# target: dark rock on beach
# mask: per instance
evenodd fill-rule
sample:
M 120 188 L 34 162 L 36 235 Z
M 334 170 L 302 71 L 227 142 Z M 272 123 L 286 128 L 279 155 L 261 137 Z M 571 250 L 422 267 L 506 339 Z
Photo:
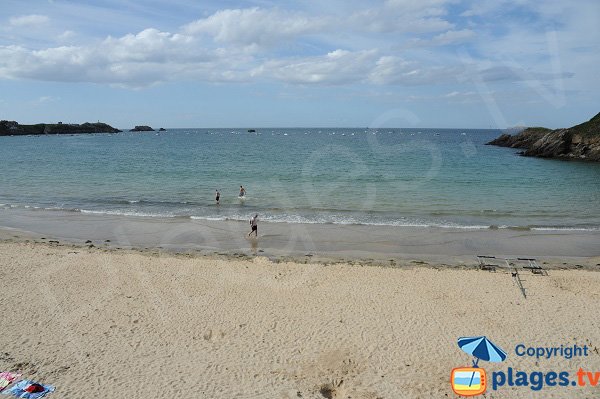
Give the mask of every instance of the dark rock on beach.
M 524 156 L 531 156 L 547 158 L 572 159 L 595 161 L 600 161 L 600 112 L 587 122 L 572 127 L 552 130 L 540 127 L 530 127 L 515 135 L 504 134 L 486 144 L 504 147 L 525 149 L 520 154 Z
M 116 133 L 122 131 L 107 124 L 98 122 L 96 123 L 68 124 L 60 122 L 53 124 L 46 124 L 44 123 L 32 125 L 22 125 L 14 121 L 1 120 L 0 123 L 0 136 L 23 135 L 42 135 L 65 134 L 78 134 L 101 133 Z
M 130 132 L 134 132 L 149 131 L 155 131 L 154 129 L 149 126 L 143 125 L 138 125 L 140 126 L 135 126 L 135 128 L 131 129 L 130 128 Z

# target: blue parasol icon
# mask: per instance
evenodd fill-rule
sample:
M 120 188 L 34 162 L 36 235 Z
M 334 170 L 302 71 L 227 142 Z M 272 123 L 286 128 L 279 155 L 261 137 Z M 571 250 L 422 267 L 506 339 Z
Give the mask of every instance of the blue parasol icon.
M 475 357 L 472 367 L 477 368 L 479 360 L 494 362 L 501 362 L 506 359 L 507 355 L 503 350 L 494 344 L 484 336 L 477 337 L 462 337 L 458 339 L 458 346 L 466 353 Z M 475 372 L 473 372 L 469 386 L 471 386 Z
M 458 339 L 458 346 L 466 353 L 475 357 L 476 359 L 472 365 L 477 368 L 478 361 L 481 360 L 493 362 L 501 362 L 506 359 L 507 355 L 503 350 L 494 344 L 485 336 L 480 336 L 478 337 L 462 337 Z

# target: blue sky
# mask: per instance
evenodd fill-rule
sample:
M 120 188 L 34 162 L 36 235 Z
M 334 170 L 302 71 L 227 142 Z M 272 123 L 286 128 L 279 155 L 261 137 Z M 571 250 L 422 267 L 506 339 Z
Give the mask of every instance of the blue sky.
M 588 119 L 600 111 L 600 80 L 597 73 L 600 62 L 600 3 L 596 0 L 514 0 L 462 0 L 302 1 L 274 1 L 112 0 L 84 1 L 54 0 L 0 0 L 0 119 L 16 120 L 22 123 L 103 121 L 122 129 L 145 123 L 155 127 L 211 127 L 348 126 L 501 128 L 518 125 L 570 126 Z

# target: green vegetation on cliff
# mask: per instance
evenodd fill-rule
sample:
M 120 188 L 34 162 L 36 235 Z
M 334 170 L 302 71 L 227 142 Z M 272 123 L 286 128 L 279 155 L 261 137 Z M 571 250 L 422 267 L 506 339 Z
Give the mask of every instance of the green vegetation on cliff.
M 600 113 L 599 113 L 588 121 L 578 125 L 571 127 L 570 130 L 575 134 L 579 134 L 585 137 L 600 137 Z

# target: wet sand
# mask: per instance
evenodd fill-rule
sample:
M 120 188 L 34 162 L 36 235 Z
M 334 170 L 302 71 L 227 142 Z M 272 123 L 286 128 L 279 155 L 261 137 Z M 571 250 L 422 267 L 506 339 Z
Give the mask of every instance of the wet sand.
M 543 257 L 548 263 L 560 263 L 565 259 L 574 264 L 595 264 L 587 258 L 600 256 L 600 231 L 549 231 L 493 229 L 475 230 L 414 227 L 316 224 L 259 223 L 258 240 L 245 238 L 250 228 L 246 222 L 194 220 L 187 218 L 159 218 L 98 215 L 59 211 L 53 212 L 13 210 L 0 210 L 0 236 L 9 237 L 16 235 L 59 240 L 63 242 L 82 244 L 89 240 L 95 245 L 104 245 L 114 248 L 156 249 L 163 251 L 211 254 L 227 254 L 262 255 L 274 259 L 280 258 L 298 260 L 306 256 L 323 261 L 355 261 L 381 263 L 417 260 L 450 265 L 473 264 L 476 255 Z

